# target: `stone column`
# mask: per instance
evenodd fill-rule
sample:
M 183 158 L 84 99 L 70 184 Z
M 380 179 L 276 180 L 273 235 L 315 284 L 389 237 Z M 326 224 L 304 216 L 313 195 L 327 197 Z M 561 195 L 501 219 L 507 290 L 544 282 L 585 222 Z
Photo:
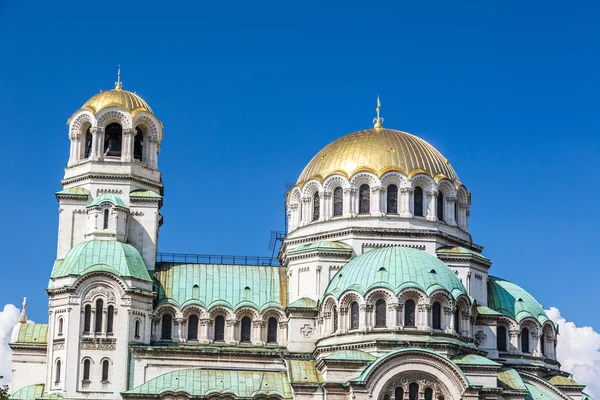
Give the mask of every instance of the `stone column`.
M 395 304 L 389 304 L 388 307 L 387 319 L 388 323 L 387 324 L 389 328 L 393 330 L 397 330 L 399 329 L 398 320 L 397 315 L 398 317 L 398 304 L 393 303 Z
M 287 346 L 288 340 L 288 322 L 286 321 L 282 321 L 277 325 L 279 325 L 278 338 L 278 344 L 283 346 Z
M 427 195 L 428 203 L 426 219 L 430 221 L 437 221 L 437 217 L 436 213 L 437 209 L 436 207 L 438 191 L 429 191 L 425 194 Z
M 532 346 L 535 350 L 533 352 L 533 356 L 538 357 L 543 357 L 542 348 L 542 343 L 541 339 L 542 335 L 540 331 L 537 330 L 531 333 L 531 337 L 533 340 Z
M 293 204 L 288 205 L 288 224 L 289 224 L 288 228 L 290 232 L 296 229 L 299 225 L 299 204 L 295 203 L 291 203 Z
M 149 136 L 148 139 L 148 158 L 147 165 L 149 168 L 156 169 L 158 168 L 157 161 L 157 155 L 159 147 L 159 140 L 157 136 Z
M 414 190 L 411 188 L 402 188 L 398 191 L 400 192 L 400 197 L 398 200 L 400 217 L 405 218 L 413 218 L 412 207 L 411 196 Z
M 332 192 L 330 191 L 324 191 L 322 192 L 321 215 L 321 219 L 319 220 L 326 221 L 327 221 L 331 219 L 333 213 L 332 206 Z
M 80 158 L 79 156 L 81 144 L 80 146 L 80 138 L 81 134 L 77 133 L 72 133 L 69 135 L 70 141 L 70 154 L 68 164 L 70 166 L 76 163 Z
M 262 330 L 265 326 L 265 322 L 261 320 L 254 320 L 256 321 L 252 321 L 252 327 L 251 338 L 252 344 L 261 346 L 265 344 L 265 343 L 262 336 Z
M 459 208 L 458 206 L 459 212 L 458 221 L 457 221 L 459 228 L 464 229 L 462 230 L 467 230 L 466 216 L 468 207 L 468 203 L 459 203 Z
M 210 319 L 201 319 L 199 322 L 200 327 L 199 332 L 199 342 L 205 344 L 210 343 L 211 341 L 209 337 L 209 331 L 210 327 L 212 324 L 212 320 Z
M 238 325 L 238 321 L 229 319 L 227 321 L 226 319 L 225 330 L 225 342 L 228 344 L 236 344 L 238 343 L 235 336 L 235 329 Z
M 343 217 L 346 218 L 354 216 L 352 204 L 352 193 L 353 189 L 349 188 L 345 188 L 344 190 L 343 188 Z
M 325 196 L 325 192 L 321 191 L 320 193 L 319 191 L 319 217 L 317 221 L 323 221 L 325 220 L 326 212 L 325 203 L 326 205 Z
M 100 146 L 100 141 L 102 137 L 103 139 L 103 130 L 100 128 L 90 128 L 90 132 L 92 135 L 92 147 L 89 158 L 92 160 L 99 160 L 101 151 L 100 148 L 103 146 Z
M 134 129 L 123 129 L 123 140 L 121 152 L 121 161 L 126 162 L 133 162 L 133 143 L 136 132 Z
M 311 199 L 310 197 L 302 197 L 301 200 L 301 205 L 302 209 L 301 214 L 301 219 L 300 226 L 304 226 L 310 223 L 310 219 L 312 216 L 310 211 Z
M 443 328 L 445 332 L 451 334 L 455 333 L 454 330 L 453 308 L 449 306 L 444 306 L 443 311 L 445 317 L 443 321 Z
M 371 188 L 370 203 L 370 214 L 373 216 L 383 216 L 384 214 L 382 211 L 381 203 L 382 201 L 382 194 L 385 193 L 385 189 L 381 186 L 376 186 Z
M 182 341 L 181 327 L 184 321 L 180 318 L 174 318 L 173 321 L 173 325 L 172 330 L 173 328 L 172 341 L 175 342 L 182 342 L 183 340 Z
M 342 334 L 343 334 L 347 333 L 348 329 L 348 307 L 340 307 L 339 311 L 338 324 L 338 332 Z
M 419 317 L 418 321 L 419 321 L 417 325 L 419 330 L 431 331 L 430 316 L 431 305 L 427 304 L 418 304 L 417 308 L 418 310 Z
M 521 334 L 519 330 L 510 330 L 509 333 L 510 344 L 509 349 L 509 353 L 512 354 L 517 354 L 520 352 L 519 345 L 519 339 Z
M 454 197 L 446 197 L 446 204 L 445 215 L 446 223 L 452 226 L 456 226 L 457 225 L 455 211 L 455 204 L 458 198 Z

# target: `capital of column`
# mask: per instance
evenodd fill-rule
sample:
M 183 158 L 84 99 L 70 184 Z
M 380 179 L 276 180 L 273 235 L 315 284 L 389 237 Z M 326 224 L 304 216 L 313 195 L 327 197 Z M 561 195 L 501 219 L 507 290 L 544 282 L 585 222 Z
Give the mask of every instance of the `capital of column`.
M 330 199 L 332 196 L 332 192 L 330 191 L 323 191 L 322 193 L 322 197 L 325 199 Z
M 429 191 L 425 193 L 427 194 L 426 195 L 431 198 L 436 197 L 437 197 L 438 193 L 438 191 Z
M 371 192 L 374 194 L 380 194 L 385 192 L 385 188 L 381 186 L 376 186 L 371 188 Z
M 131 136 L 135 135 L 136 132 L 135 129 L 129 128 L 127 129 L 123 129 L 123 136 Z
M 297 203 L 293 203 L 288 205 L 288 209 L 292 210 L 294 211 L 298 209 L 299 205 Z
M 301 202 L 306 204 L 310 203 L 312 199 L 310 198 L 312 197 L 302 197 L 301 200 Z
M 414 192 L 414 188 L 408 187 L 402 187 L 404 188 L 400 188 L 400 193 L 403 194 L 412 194 Z
M 519 338 L 521 334 L 521 332 L 517 330 L 510 330 L 509 332 L 509 336 L 512 338 Z
M 446 197 L 445 200 L 450 203 L 453 203 L 457 201 L 457 197 Z

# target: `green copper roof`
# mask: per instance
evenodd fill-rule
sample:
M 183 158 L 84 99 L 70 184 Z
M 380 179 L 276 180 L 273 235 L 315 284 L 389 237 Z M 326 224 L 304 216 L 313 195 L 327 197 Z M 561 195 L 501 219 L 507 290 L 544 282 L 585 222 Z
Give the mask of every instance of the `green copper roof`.
M 511 317 L 518 322 L 527 317 L 532 317 L 538 320 L 542 324 L 549 320 L 541 305 L 527 292 L 523 289 L 515 284 L 497 277 L 489 276 L 487 288 L 488 288 L 488 303 L 489 307 L 503 314 Z
M 319 250 L 322 251 L 335 251 L 350 252 L 352 251 L 352 247 L 346 243 L 334 241 L 321 241 L 316 243 L 304 244 L 299 246 L 288 252 L 288 254 L 294 254 L 315 251 Z
M 500 367 L 500 364 L 482 356 L 471 354 L 467 354 L 463 355 L 453 356 L 451 359 L 455 364 L 459 365 L 486 366 L 491 366 Z
M 581 400 L 594 400 L 594 398 L 586 393 L 584 392 L 582 392 L 582 395 Z
M 84 188 L 76 187 L 74 188 L 69 188 L 56 192 L 57 195 L 70 195 L 81 196 L 85 196 L 89 195 L 89 190 L 88 190 Z
M 200 264 L 185 264 L 159 263 L 154 274 L 155 284 L 159 302 L 174 302 L 181 307 L 189 303 L 197 303 L 208 309 L 219 304 L 227 306 L 234 310 L 242 306 L 251 306 L 258 310 L 273 306 L 282 309 L 287 303 L 287 290 L 285 268 L 268 266 L 224 265 Z
M 24 387 L 18 390 L 11 395 L 8 399 L 15 400 L 34 400 L 42 396 L 44 390 L 45 384 L 35 384 L 37 385 L 32 385 Z
M 160 195 L 152 191 L 146 190 L 135 190 L 130 192 L 130 197 L 135 197 L 139 198 L 140 197 L 147 198 L 151 198 L 162 199 L 163 196 Z
M 445 263 L 424 251 L 405 247 L 386 247 L 366 252 L 347 263 L 332 279 L 324 295 L 332 294 L 338 299 L 346 290 L 354 290 L 363 295 L 370 290 L 377 287 L 387 288 L 396 294 L 408 287 L 421 289 L 428 295 L 439 289 L 443 289 L 451 293 L 455 299 L 462 294 L 467 295 L 466 291 L 459 279 Z
M 504 369 L 497 373 L 498 385 L 499 387 L 508 390 L 527 390 L 524 383 L 522 379 L 515 369 Z
M 562 376 L 555 376 L 549 379 L 548 378 L 548 382 L 556 386 L 586 386 L 581 384 L 570 378 Z
M 473 256 L 487 262 L 491 262 L 488 258 L 484 256 L 480 253 L 463 247 L 458 246 L 454 247 L 448 246 L 437 248 L 436 252 L 442 254 L 465 255 Z
M 500 313 L 485 306 L 477 306 L 477 310 L 478 314 L 483 315 L 504 315 Z
M 121 393 L 126 398 L 128 394 L 135 395 L 156 395 L 167 392 L 182 392 L 194 397 L 202 396 L 229 394 L 237 398 L 251 398 L 258 395 L 273 396 L 279 396 L 285 399 L 292 399 L 292 391 L 285 372 L 236 370 L 202 369 L 183 369 L 167 373 L 150 380 L 135 388 Z
M 320 372 L 316 367 L 316 362 L 311 360 L 287 360 L 287 370 L 290 383 L 319 383 L 323 382 L 323 378 Z
M 51 275 L 51 279 L 69 276 L 79 276 L 89 272 L 100 271 L 104 271 L 109 272 L 121 277 L 131 277 L 146 281 L 152 281 L 139 252 L 133 246 L 113 240 L 89 240 L 81 243 L 72 248 L 67 254 L 63 260 L 58 260 L 55 264 Z
M 25 324 L 20 324 L 18 337 L 16 343 L 26 344 L 46 344 L 48 336 L 48 324 L 28 323 L 23 323 Z
M 288 307 L 301 308 L 314 308 L 317 306 L 317 302 L 315 300 L 308 298 L 304 297 L 299 299 L 288 305 Z
M 109 194 L 103 194 L 99 196 L 96 197 L 92 202 L 87 205 L 87 207 L 90 207 L 97 206 L 103 203 L 108 202 L 116 206 L 124 208 L 128 208 L 128 207 L 119 196 L 116 195 L 111 193 L 107 193 Z
M 525 400 L 563 400 L 562 397 L 547 389 L 542 388 L 526 383 L 525 384 L 526 389 L 527 387 L 528 393 L 525 398 Z
M 378 358 L 366 352 L 359 350 L 338 350 L 328 355 L 323 358 L 325 360 L 344 360 L 361 361 L 365 361 L 369 362 L 373 361 Z

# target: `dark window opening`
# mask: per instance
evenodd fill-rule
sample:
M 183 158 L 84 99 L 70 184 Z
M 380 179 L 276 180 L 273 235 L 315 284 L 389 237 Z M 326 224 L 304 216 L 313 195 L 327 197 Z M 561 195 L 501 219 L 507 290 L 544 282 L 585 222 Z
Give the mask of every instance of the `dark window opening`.
M 343 212 L 343 190 L 341 187 L 337 187 L 334 191 L 333 196 L 333 216 L 342 216 Z
M 370 189 L 369 185 L 365 184 L 364 184 L 360 186 L 359 191 L 359 214 L 369 214 L 370 212 Z
M 63 319 L 61 318 L 59 318 L 58 323 L 58 334 L 60 337 L 63 333 Z
M 113 333 L 114 310 L 114 306 L 110 305 L 107 309 L 107 333 Z
M 109 362 L 108 360 L 104 360 L 102 363 L 102 376 L 101 380 L 104 382 L 108 381 L 109 373 Z
M 417 216 L 423 216 L 423 189 L 420 187 L 416 187 L 414 191 L 414 215 Z
M 396 386 L 394 394 L 395 400 L 403 400 L 404 396 L 404 390 L 401 386 L 397 387 Z
M 61 361 L 57 359 L 56 364 L 55 379 L 55 383 L 59 383 L 61 379 Z
M 338 328 L 338 313 L 336 308 L 335 307 L 332 309 L 333 319 L 333 333 L 337 332 Z
M 379 299 L 375 304 L 375 327 L 378 328 L 385 327 L 387 326 L 386 319 L 386 304 L 385 300 L 381 299 Z
M 91 305 L 87 304 L 84 308 L 84 333 L 86 333 L 90 332 L 91 324 Z
M 523 328 L 521 332 L 521 351 L 524 353 L 528 353 L 530 352 L 529 339 L 529 331 L 527 328 Z
M 136 134 L 134 138 L 134 159 L 137 161 L 144 161 L 143 159 L 143 155 L 144 137 L 143 133 L 139 127 L 137 127 L 136 130 Z
M 85 139 L 85 158 L 89 158 L 91 156 L 92 144 L 93 137 L 90 131 L 90 128 L 88 128 L 86 132 Z
M 441 221 L 444 221 L 444 204 L 445 206 L 444 196 L 441 190 L 438 194 L 437 199 L 437 219 Z
M 318 221 L 320 217 L 320 196 L 318 192 L 315 192 L 313 196 L 313 217 L 312 221 Z
M 438 330 L 442 329 L 441 324 L 441 304 L 438 302 L 434 302 L 433 306 L 432 307 L 432 317 L 433 329 L 437 329 Z
M 108 229 L 109 221 L 109 209 L 105 209 L 103 215 L 103 228 L 104 230 Z
M 541 350 L 543 356 L 546 356 L 546 337 L 545 333 L 542 333 L 542 334 L 539 340 L 540 340 Z
M 350 329 L 359 329 L 359 306 L 357 302 L 353 302 L 350 307 Z
M 418 397 L 419 387 L 417 383 L 414 382 L 409 385 L 409 400 L 418 400 Z
M 414 301 L 409 299 L 405 302 L 404 307 L 404 313 L 405 311 L 404 319 L 404 323 L 405 327 L 415 327 L 415 303 Z
M 199 323 L 198 316 L 196 315 L 191 315 L 188 319 L 188 325 L 187 340 L 193 341 L 198 340 L 198 329 Z
M 104 156 L 121 157 L 122 139 L 122 127 L 118 124 L 114 123 L 109 125 L 105 128 L 104 141 Z
M 433 400 L 433 389 L 431 388 L 426 388 L 424 392 L 424 396 L 425 400 Z
M 453 316 L 454 320 L 454 328 L 456 332 L 460 335 L 461 335 L 460 318 L 460 311 L 458 307 L 457 307 Z
M 99 334 L 102 330 L 102 326 L 103 308 L 103 300 L 99 299 L 96 302 L 95 324 L 95 332 Z
M 214 339 L 212 339 L 216 342 L 220 342 L 224 341 L 225 317 L 218 315 L 215 319 L 214 335 Z
M 251 319 L 247 316 L 246 316 L 242 318 L 241 323 L 241 336 L 240 341 L 243 343 L 250 343 L 251 341 Z
M 394 214 L 398 213 L 398 188 L 396 185 L 392 184 L 387 187 L 387 192 L 386 196 L 387 200 L 387 213 L 390 214 Z
M 267 343 L 277 343 L 277 337 L 278 323 L 276 318 L 272 317 L 268 319 L 267 334 Z
M 83 371 L 83 379 L 84 381 L 88 381 L 90 378 L 90 367 L 91 363 L 89 359 L 85 359 L 87 360 L 84 360 Z
M 139 339 L 140 337 L 140 321 L 138 320 L 135 321 L 134 337 L 135 339 Z
M 161 340 L 171 340 L 172 338 L 172 316 L 169 314 L 165 314 L 162 316 L 161 325 Z
M 507 330 L 505 326 L 500 325 L 497 329 L 497 350 L 500 351 L 507 351 Z

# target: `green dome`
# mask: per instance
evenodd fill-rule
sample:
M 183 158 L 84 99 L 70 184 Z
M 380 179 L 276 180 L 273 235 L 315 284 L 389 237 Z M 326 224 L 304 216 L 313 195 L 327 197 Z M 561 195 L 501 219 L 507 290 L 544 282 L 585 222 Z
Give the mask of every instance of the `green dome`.
M 344 291 L 353 290 L 363 295 L 373 288 L 381 287 L 389 289 L 396 295 L 405 288 L 417 288 L 429 295 L 436 290 L 443 289 L 449 292 L 455 299 L 462 294 L 467 295 L 465 288 L 454 272 L 440 260 L 424 251 L 405 247 L 386 247 L 366 252 L 347 263 L 334 277 L 326 290 L 325 295 L 331 294 L 338 299 Z
M 109 272 L 121 277 L 130 277 L 151 282 L 150 276 L 139 252 L 133 246 L 113 240 L 89 240 L 81 243 L 72 248 L 67 254 L 63 260 L 57 260 L 53 268 L 51 279 L 70 276 L 81 276 L 88 272 L 103 271 Z
M 488 306 L 494 310 L 512 318 L 518 322 L 527 317 L 531 317 L 539 321 L 542 325 L 549 319 L 542 307 L 527 291 L 513 283 L 497 277 L 489 276 L 487 288 L 488 288 Z

